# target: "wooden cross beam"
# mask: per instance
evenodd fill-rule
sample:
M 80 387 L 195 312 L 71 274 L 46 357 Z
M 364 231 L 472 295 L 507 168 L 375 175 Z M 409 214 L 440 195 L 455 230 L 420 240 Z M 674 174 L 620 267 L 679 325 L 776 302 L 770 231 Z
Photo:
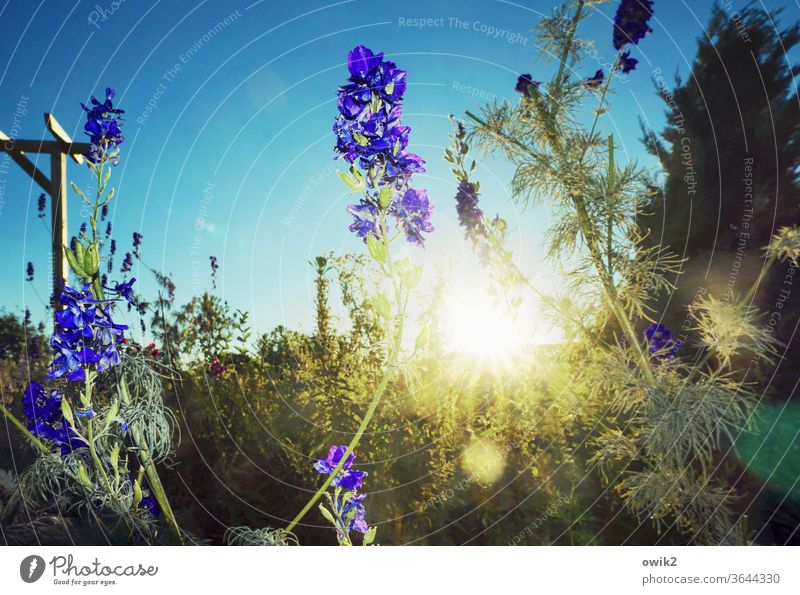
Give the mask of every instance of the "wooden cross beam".
M 67 180 L 66 171 L 67 155 L 80 165 L 84 163 L 83 155 L 89 151 L 90 143 L 74 142 L 51 113 L 44 113 L 45 126 L 56 140 L 52 141 L 12 139 L 0 130 L 0 150 L 7 153 L 51 198 L 51 210 L 53 293 L 52 300 L 55 312 L 61 307 L 58 297 L 58 284 L 66 284 L 69 271 L 64 249 L 68 242 L 67 207 Z M 50 174 L 49 178 L 25 155 L 28 153 L 48 153 L 50 157 Z

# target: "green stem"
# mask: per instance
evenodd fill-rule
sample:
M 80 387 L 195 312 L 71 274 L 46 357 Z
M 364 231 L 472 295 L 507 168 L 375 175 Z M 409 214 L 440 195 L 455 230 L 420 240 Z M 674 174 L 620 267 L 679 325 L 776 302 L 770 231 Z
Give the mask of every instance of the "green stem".
M 169 532 L 177 545 L 183 545 L 183 538 L 172 508 L 161 481 L 147 443 L 136 424 L 131 424 L 131 434 L 138 451 L 138 455 L 153 494 L 158 502 Z M 131 399 L 126 380 L 120 377 L 119 384 L 122 403 L 126 405 L 130 405 Z
M 345 452 L 336 466 L 312 497 L 288 525 L 286 531 L 291 532 L 326 491 L 340 472 L 345 463 L 357 446 L 370 422 L 394 373 L 401 349 L 407 298 L 394 272 L 394 266 L 389 247 L 390 241 L 383 235 L 381 239 L 386 250 L 387 258 L 386 268 L 381 267 L 385 274 L 391 279 L 394 292 L 395 304 L 398 313 L 397 324 L 385 370 L 380 382 L 366 413 L 353 438 L 350 442 Z
M 94 426 L 93 418 L 87 418 L 87 439 L 91 458 L 110 496 L 116 499 L 115 495 L 108 477 L 96 451 L 93 426 Z M 87 370 L 85 382 L 84 404 L 86 409 L 92 410 L 92 383 L 91 376 Z
M 356 433 L 348 446 L 346 451 L 333 471 L 326 479 L 314 495 L 294 518 L 286 528 L 286 532 L 291 532 L 319 499 L 338 475 L 347 459 L 355 449 L 364 433 L 374 414 L 380 402 L 394 371 L 395 355 L 393 359 L 388 362 L 387 368 L 384 374 L 366 413 Z
M 34 435 L 0 402 L 0 410 L 9 421 L 26 436 L 31 443 L 41 452 L 44 454 L 49 454 L 50 450 Z

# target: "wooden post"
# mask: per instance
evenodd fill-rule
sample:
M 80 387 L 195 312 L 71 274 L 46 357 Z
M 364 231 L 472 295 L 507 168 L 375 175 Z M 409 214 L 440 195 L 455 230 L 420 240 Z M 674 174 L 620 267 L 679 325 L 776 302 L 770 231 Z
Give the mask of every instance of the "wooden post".
M 84 164 L 83 156 L 90 148 L 90 143 L 77 143 L 73 141 L 51 113 L 44 113 L 45 126 L 56 140 L 52 141 L 11 139 L 0 130 L 0 150 L 9 153 L 10 157 L 51 197 L 51 226 L 52 234 L 51 245 L 53 289 L 52 302 L 55 312 L 61 309 L 59 294 L 61 286 L 68 281 L 69 270 L 64 249 L 69 240 L 67 220 L 67 179 L 66 164 L 68 155 L 78 164 Z M 50 179 L 26 156 L 26 153 L 46 153 L 50 155 Z
M 61 287 L 67 283 L 69 278 L 69 270 L 64 248 L 69 243 L 67 217 L 67 199 L 66 154 L 53 152 L 51 156 L 51 175 L 50 180 L 51 188 L 50 193 L 51 199 L 52 260 L 53 284 L 53 304 L 55 311 L 60 310 L 61 306 L 59 296 Z

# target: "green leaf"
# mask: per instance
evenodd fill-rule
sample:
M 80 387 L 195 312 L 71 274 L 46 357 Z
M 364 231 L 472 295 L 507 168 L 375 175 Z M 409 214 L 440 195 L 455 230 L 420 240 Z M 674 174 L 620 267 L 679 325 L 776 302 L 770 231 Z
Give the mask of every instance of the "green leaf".
M 65 246 L 64 248 L 66 257 L 69 265 L 73 272 L 80 277 L 88 277 L 79 264 L 75 254 L 71 249 Z
M 134 480 L 133 489 L 134 487 L 134 499 L 133 506 L 135 510 L 142 500 L 143 496 L 141 488 L 138 480 Z
M 67 421 L 68 421 L 71 426 L 75 425 L 73 413 L 70 405 L 66 398 L 63 398 L 61 402 L 61 408 L 62 414 Z
M 347 173 L 341 171 L 337 171 L 338 175 L 347 186 L 353 191 L 360 191 L 363 187 L 363 180 L 360 182 Z
M 119 444 L 115 444 L 115 445 L 110 454 L 110 463 L 115 472 L 115 475 L 118 474 L 118 464 L 119 460 L 120 448 Z
M 116 400 L 114 400 L 111 405 L 105 417 L 103 430 L 108 429 L 117 415 L 119 410 L 119 402 Z
M 331 512 L 322 504 L 320 504 L 319 507 L 320 511 L 325 519 L 326 519 L 330 522 L 335 525 L 336 523 L 334 518 Z
M 86 249 L 82 242 L 76 237 L 74 240 L 74 251 L 77 261 L 83 265 L 85 257 Z
M 382 209 L 387 209 L 391 203 L 392 196 L 393 192 L 392 188 L 389 184 L 385 184 L 381 189 L 378 196 L 379 203 Z
M 90 479 L 85 465 L 82 462 L 77 465 L 77 473 L 79 481 L 89 490 L 94 490 L 94 486 Z
M 362 146 L 366 146 L 369 142 L 367 138 L 359 133 L 353 132 L 352 134 L 353 138 L 358 144 Z
M 86 200 L 86 197 L 84 193 L 72 182 L 70 182 L 71 189 L 85 200 Z
M 387 253 L 384 243 L 378 239 L 371 233 L 366 236 L 368 250 L 373 259 L 380 264 L 382 264 L 386 261 Z
M 391 307 L 389 301 L 387 297 L 384 293 L 379 293 L 374 297 L 373 302 L 375 308 L 378 313 L 385 318 L 389 318 L 391 315 Z
M 371 526 L 368 530 L 364 535 L 363 540 L 363 546 L 367 546 L 371 545 L 374 541 L 376 536 L 377 530 L 377 526 Z
M 406 285 L 409 289 L 413 289 L 417 287 L 422 279 L 423 268 L 422 265 L 411 268 L 407 275 L 406 281 Z
M 87 276 L 92 276 L 99 271 L 99 256 L 98 243 L 94 241 L 84 252 L 82 269 L 86 272 Z
M 609 188 L 613 190 L 614 182 L 614 171 L 615 167 L 614 160 L 614 147 L 613 134 L 609 134 L 608 139 L 608 154 L 609 158 L 608 163 L 608 180 Z
M 373 91 L 371 98 L 370 104 L 370 108 L 373 114 L 377 113 L 380 109 L 382 102 L 378 94 Z

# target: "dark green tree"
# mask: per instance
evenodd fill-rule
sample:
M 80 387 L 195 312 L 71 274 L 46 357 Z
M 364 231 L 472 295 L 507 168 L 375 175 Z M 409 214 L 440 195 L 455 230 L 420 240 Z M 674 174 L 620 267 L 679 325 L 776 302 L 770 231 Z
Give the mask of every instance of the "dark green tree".
M 648 211 L 653 214 L 641 218 L 640 224 L 651 231 L 649 242 L 668 246 L 688 259 L 673 294 L 661 296 L 655 315 L 692 343 L 686 309 L 695 297 L 707 292 L 727 301 L 745 295 L 758 276 L 765 257 L 762 249 L 779 227 L 797 223 L 800 192 L 800 103 L 794 81 L 800 67 L 790 62 L 788 55 L 800 40 L 798 24 L 781 29 L 777 13 L 768 13 L 751 5 L 731 15 L 716 4 L 705 34 L 700 38 L 692 70 L 686 80 L 676 77 L 673 89 L 659 74 L 654 79 L 666 107 L 667 125 L 660 135 L 645 129 L 644 141 L 649 151 L 660 159 L 666 175 L 663 191 L 653 193 Z M 767 313 L 776 310 L 784 277 L 793 267 L 786 263 L 776 266 L 760 285 L 754 303 Z M 776 337 L 788 343 L 799 311 L 786 306 L 775 329 Z

